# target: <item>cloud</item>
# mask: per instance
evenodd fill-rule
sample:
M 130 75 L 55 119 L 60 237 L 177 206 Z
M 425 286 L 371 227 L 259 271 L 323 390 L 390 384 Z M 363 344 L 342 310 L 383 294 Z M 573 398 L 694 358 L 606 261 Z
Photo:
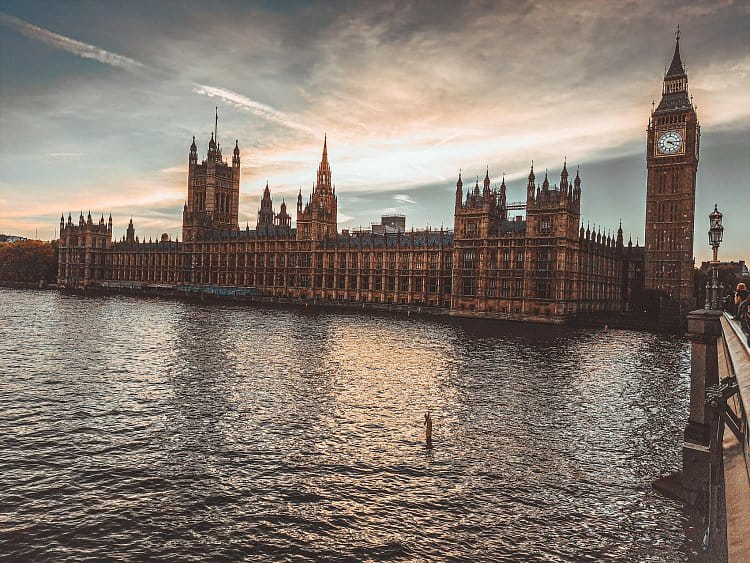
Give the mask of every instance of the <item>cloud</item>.
M 134 59 L 108 51 L 99 47 L 56 33 L 0 11 L 0 23 L 16 30 L 25 36 L 73 54 L 83 58 L 95 60 L 104 64 L 130 71 L 147 70 L 148 66 Z M 269 121 L 280 124 L 286 127 L 312 134 L 316 134 L 312 129 L 295 121 L 285 114 L 269 106 L 227 89 L 198 84 L 193 91 L 198 94 L 221 98 L 226 102 L 240 108 L 251 112 Z M 58 153 L 49 156 L 78 156 L 78 155 Z
M 28 38 L 34 39 L 54 47 L 71 53 L 83 58 L 92 59 L 105 64 L 131 71 L 144 70 L 145 65 L 131 58 L 108 51 L 95 46 L 53 32 L 25 21 L 19 18 L 0 12 L 0 23 L 15 29 Z
M 168 175 L 178 174 L 182 175 L 186 173 L 186 167 L 181 165 L 179 166 L 173 166 L 160 169 L 158 173 Z
M 397 194 L 393 196 L 393 199 L 401 203 L 416 204 L 416 202 L 412 198 L 405 194 Z
M 113 9 L 71 4 L 68 22 L 109 29 L 106 43 L 148 65 L 145 72 L 85 72 L 47 72 L 48 60 L 31 48 L 16 62 L 7 57 L 0 59 L 0 129 L 15 133 L 0 137 L 0 168 L 6 170 L 0 196 L 12 195 L 4 207 L 31 214 L 40 201 L 50 200 L 50 209 L 121 204 L 154 207 L 134 185 L 148 184 L 150 190 L 172 187 L 176 206 L 185 195 L 186 147 L 193 132 L 204 148 L 213 125 L 213 105 L 225 105 L 219 131 L 242 146 L 242 200 L 240 212 L 253 224 L 259 195 L 269 179 L 275 203 L 293 201 L 301 184 L 306 199 L 320 158 L 323 130 L 328 132 L 328 151 L 342 211 L 365 225 L 384 208 L 407 213 L 413 225 L 452 223 L 455 182 L 460 167 L 467 185 L 484 176 L 487 164 L 493 179 L 506 172 L 509 201 L 523 199 L 530 160 L 557 180 L 564 156 L 585 166 L 584 216 L 613 227 L 622 214 L 624 228 L 642 234 L 645 192 L 644 133 L 652 98 L 659 98 L 663 66 L 672 59 L 674 25 L 681 22 L 683 54 L 704 131 L 697 196 L 722 200 L 739 193 L 748 165 L 748 105 L 743 97 L 750 87 L 747 7 L 721 0 L 706 0 L 698 7 L 678 2 L 595 3 L 509 0 L 489 5 L 483 2 L 447 3 L 426 12 L 420 2 L 331 4 L 323 2 L 285 5 L 282 10 L 200 3 L 183 12 L 156 7 L 143 19 L 136 4 Z M 0 29 L 4 46 L 29 42 L 6 16 Z M 738 222 L 733 240 L 748 240 L 748 224 Z M 110 27 L 114 11 L 123 16 L 121 25 Z M 82 158 L 45 156 L 81 152 Z M 55 23 L 54 28 L 75 35 L 72 28 Z M 709 145 L 721 142 L 724 148 L 711 152 Z
M 193 92 L 211 97 L 217 97 L 234 106 L 248 111 L 265 119 L 279 124 L 292 129 L 315 135 L 318 135 L 314 130 L 306 126 L 295 121 L 285 114 L 269 106 L 253 100 L 233 91 L 221 88 L 198 84 L 193 90 Z

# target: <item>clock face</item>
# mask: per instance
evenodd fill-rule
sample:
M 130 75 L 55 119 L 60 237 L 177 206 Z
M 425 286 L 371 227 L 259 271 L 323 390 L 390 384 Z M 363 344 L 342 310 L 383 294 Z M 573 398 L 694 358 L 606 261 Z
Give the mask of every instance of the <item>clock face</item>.
M 665 131 L 659 137 L 657 143 L 657 150 L 659 154 L 671 155 L 680 152 L 683 147 L 683 140 L 679 131 Z

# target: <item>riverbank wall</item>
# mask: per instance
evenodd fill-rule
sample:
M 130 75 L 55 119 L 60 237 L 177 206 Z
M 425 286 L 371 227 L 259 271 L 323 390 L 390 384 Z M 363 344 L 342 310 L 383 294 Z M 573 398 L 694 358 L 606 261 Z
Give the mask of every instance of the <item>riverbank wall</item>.
M 423 305 L 348 301 L 337 301 L 320 298 L 309 299 L 289 297 L 265 296 L 261 292 L 243 291 L 252 288 L 237 288 L 210 286 L 202 289 L 196 286 L 180 286 L 149 284 L 126 285 L 66 286 L 55 284 L 40 284 L 9 282 L 0 282 L 0 287 L 59 291 L 64 293 L 85 296 L 118 295 L 153 298 L 174 299 L 198 303 L 224 303 L 304 309 L 337 310 L 393 314 L 407 317 L 414 316 L 442 317 L 504 321 L 552 325 L 564 325 L 605 330 L 611 328 L 667 333 L 674 332 L 670 327 L 660 326 L 649 317 L 626 313 L 571 316 L 565 319 L 526 314 L 476 312 L 468 310 L 453 310 L 449 308 Z

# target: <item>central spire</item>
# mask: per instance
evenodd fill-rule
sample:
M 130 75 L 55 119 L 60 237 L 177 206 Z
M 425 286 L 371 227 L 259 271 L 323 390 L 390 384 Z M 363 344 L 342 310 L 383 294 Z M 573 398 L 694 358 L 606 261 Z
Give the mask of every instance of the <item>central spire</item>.
M 331 172 L 327 152 L 327 135 L 324 135 L 324 143 L 321 161 L 318 169 L 317 178 L 317 184 L 314 190 L 323 193 L 327 193 L 331 192 Z
M 218 143 L 218 106 L 216 106 L 215 109 L 215 124 L 214 137 L 217 141 Z

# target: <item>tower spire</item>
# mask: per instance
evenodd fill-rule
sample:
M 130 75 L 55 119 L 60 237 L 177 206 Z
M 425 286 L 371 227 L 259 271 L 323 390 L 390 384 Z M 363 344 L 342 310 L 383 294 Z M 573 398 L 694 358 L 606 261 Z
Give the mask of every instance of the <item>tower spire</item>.
M 216 106 L 215 109 L 215 124 L 214 137 L 218 143 L 218 106 Z
M 679 26 L 678 24 L 675 34 L 676 41 L 675 44 L 675 48 L 672 61 L 664 77 L 668 78 L 685 75 L 685 71 L 684 66 L 681 60 L 680 49 L 680 33 Z

